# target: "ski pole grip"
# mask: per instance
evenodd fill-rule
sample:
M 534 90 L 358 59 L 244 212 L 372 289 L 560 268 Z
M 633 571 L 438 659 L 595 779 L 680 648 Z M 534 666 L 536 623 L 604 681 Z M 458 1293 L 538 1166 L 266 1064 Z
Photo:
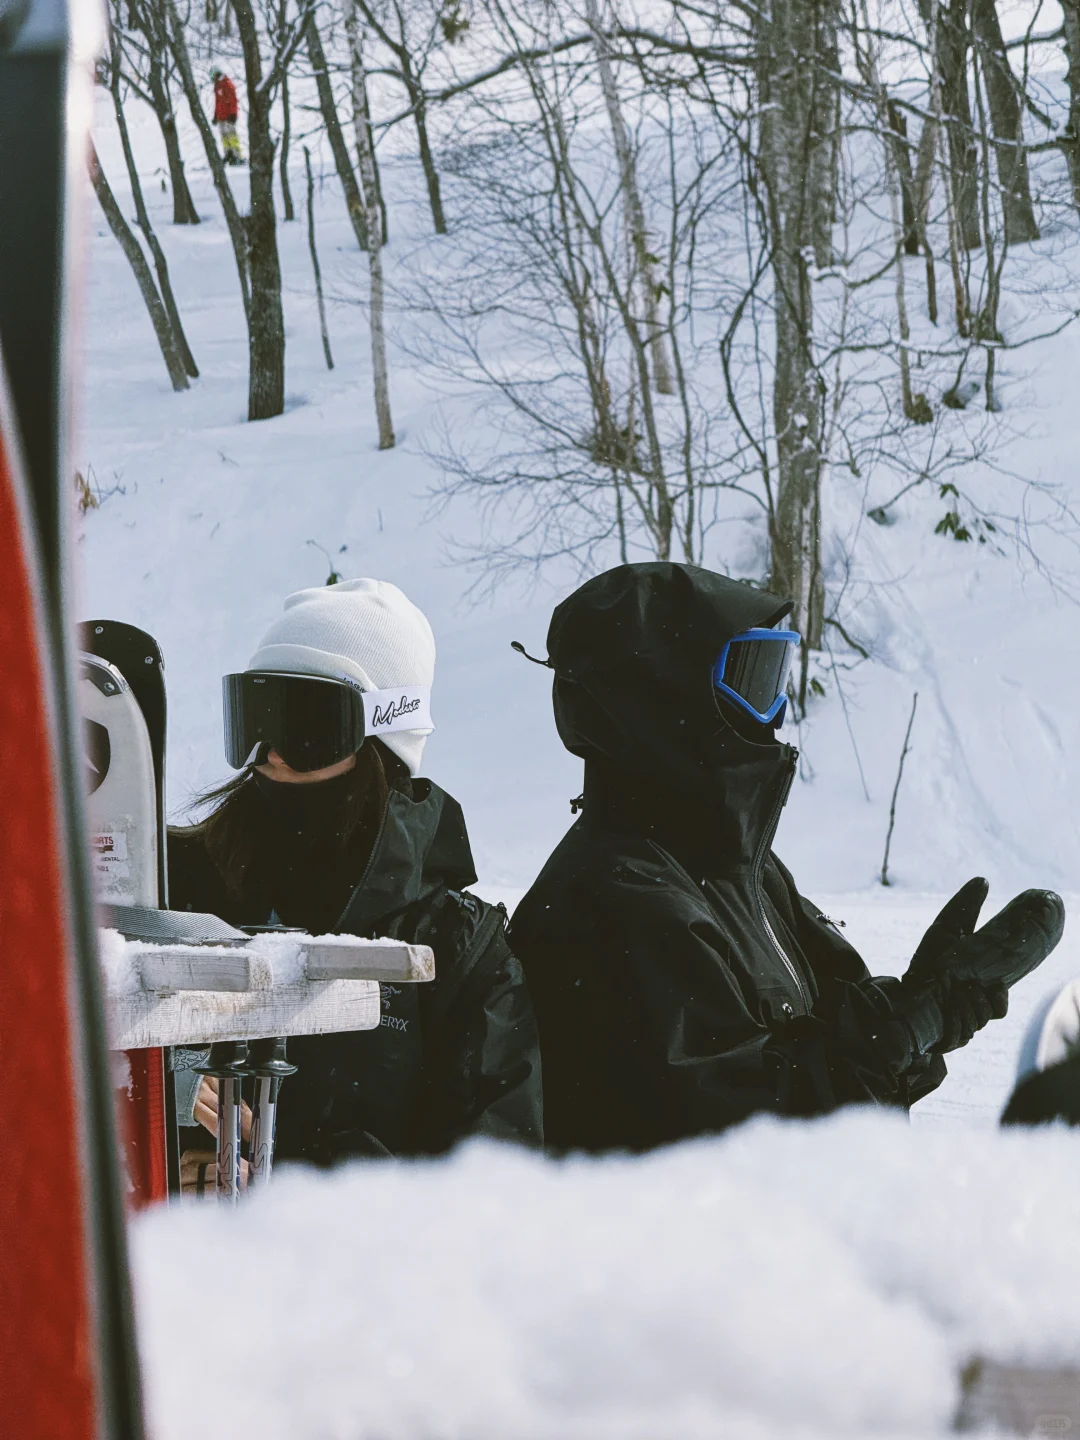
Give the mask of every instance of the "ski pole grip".
M 250 1072 L 248 1068 L 248 1041 L 221 1041 L 212 1043 L 207 1061 L 196 1068 L 198 1073 L 219 1078 L 241 1078 Z
M 250 1042 L 248 1056 L 248 1073 L 261 1077 L 283 1079 L 296 1073 L 297 1066 L 287 1060 L 287 1037 L 273 1037 Z

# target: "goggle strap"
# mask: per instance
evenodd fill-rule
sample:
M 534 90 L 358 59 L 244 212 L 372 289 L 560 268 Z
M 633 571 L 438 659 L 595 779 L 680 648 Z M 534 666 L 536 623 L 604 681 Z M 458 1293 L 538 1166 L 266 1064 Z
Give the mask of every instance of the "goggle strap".
M 404 731 L 433 730 L 430 712 L 430 688 L 423 686 L 403 686 L 392 689 L 363 691 L 361 695 L 365 720 L 365 735 L 379 735 Z

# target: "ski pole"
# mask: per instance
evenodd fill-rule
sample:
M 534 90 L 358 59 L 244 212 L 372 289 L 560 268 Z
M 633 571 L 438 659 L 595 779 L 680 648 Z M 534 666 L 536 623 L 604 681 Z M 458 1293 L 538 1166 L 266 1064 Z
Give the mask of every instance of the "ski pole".
M 252 1042 L 249 1049 L 248 1072 L 256 1077 L 249 1148 L 248 1187 L 262 1188 L 271 1178 L 276 1128 L 276 1114 L 279 1090 L 283 1079 L 295 1073 L 297 1067 L 288 1061 L 286 1055 L 286 1037 L 276 1037 Z
M 200 1073 L 218 1078 L 218 1102 L 216 1155 L 217 1169 L 216 1191 L 219 1199 L 230 1205 L 237 1204 L 240 1187 L 240 1153 L 241 1081 L 247 1070 L 247 1041 L 225 1041 L 212 1044 L 207 1062 L 199 1068 Z

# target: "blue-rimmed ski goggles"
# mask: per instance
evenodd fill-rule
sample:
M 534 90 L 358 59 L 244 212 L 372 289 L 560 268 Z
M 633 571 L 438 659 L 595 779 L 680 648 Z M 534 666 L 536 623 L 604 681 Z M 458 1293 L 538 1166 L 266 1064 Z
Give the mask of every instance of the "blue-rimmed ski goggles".
M 786 689 L 793 659 L 802 637 L 792 630 L 752 628 L 734 637 L 722 649 L 713 671 L 713 683 L 716 691 L 764 725 L 781 724 L 787 700 Z

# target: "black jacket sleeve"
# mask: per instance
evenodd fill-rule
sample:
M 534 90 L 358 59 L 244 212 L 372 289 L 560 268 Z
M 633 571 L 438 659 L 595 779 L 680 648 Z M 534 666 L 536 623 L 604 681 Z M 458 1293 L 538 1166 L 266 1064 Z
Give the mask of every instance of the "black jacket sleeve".
M 454 940 L 435 947 L 437 956 L 454 956 L 452 968 L 447 964 L 442 981 L 420 990 L 426 1051 L 424 1066 L 424 1133 L 419 1139 L 422 1150 L 438 1154 L 466 1136 L 479 1135 L 536 1146 L 543 1145 L 541 1069 L 536 1024 L 522 969 L 507 943 L 505 912 L 470 895 L 450 895 L 448 902 L 457 908 Z
M 813 1012 L 824 1024 L 824 1057 L 837 1105 L 870 1099 L 907 1108 L 939 1086 L 948 1073 L 941 1055 L 919 1055 L 911 1050 L 907 1033 L 892 1011 L 899 992 L 898 979 L 872 976 L 861 956 L 813 902 L 799 894 L 792 876 L 776 858 L 771 856 L 770 896 L 783 912 L 813 970 L 819 993 Z

